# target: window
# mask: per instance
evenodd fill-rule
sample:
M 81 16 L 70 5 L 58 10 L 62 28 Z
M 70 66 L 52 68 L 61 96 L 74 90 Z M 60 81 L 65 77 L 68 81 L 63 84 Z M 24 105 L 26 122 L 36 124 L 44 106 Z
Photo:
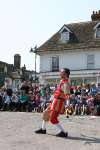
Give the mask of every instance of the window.
M 0 67 L 0 73 L 4 73 L 4 68 L 2 67 Z
M 57 55 L 56 57 L 52 57 L 52 71 L 54 72 L 59 71 L 59 57 Z
M 63 43 L 67 43 L 65 42 L 69 41 L 69 33 L 65 28 L 61 33 L 61 40 Z
M 96 38 L 100 38 L 100 28 L 97 28 L 96 33 Z
M 94 63 L 95 65 L 94 59 L 94 55 L 88 55 L 87 58 L 87 69 L 94 69 Z
M 100 38 L 100 22 L 94 27 L 95 33 L 95 38 Z

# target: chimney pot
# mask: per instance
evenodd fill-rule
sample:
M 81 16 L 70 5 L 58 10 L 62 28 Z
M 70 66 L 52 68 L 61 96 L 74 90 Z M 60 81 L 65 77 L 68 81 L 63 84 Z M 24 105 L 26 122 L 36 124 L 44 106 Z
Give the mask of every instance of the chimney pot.
M 94 14 L 95 14 L 94 10 L 93 13 Z
M 100 21 L 100 10 L 98 11 L 93 11 L 92 15 L 91 16 L 92 21 Z

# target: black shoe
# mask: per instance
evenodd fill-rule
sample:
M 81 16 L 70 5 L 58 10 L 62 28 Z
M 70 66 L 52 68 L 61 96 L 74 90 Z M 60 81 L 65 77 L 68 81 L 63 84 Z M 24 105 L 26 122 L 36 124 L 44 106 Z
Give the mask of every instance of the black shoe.
M 35 131 L 35 133 L 40 134 L 46 134 L 46 130 L 43 130 L 42 128 L 40 129 Z
M 66 117 L 67 118 L 69 118 L 68 114 Z
M 68 133 L 66 131 L 66 133 L 62 131 L 59 133 L 55 135 L 58 137 L 68 137 Z

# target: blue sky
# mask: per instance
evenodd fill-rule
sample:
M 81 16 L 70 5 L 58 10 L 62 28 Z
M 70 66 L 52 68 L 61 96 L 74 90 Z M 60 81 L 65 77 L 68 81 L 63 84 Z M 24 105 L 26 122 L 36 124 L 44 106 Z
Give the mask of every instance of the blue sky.
M 30 54 L 29 52 L 30 48 L 35 46 L 35 45 L 39 46 L 45 42 L 47 40 L 65 24 L 70 23 L 79 22 L 90 21 L 91 19 L 91 15 L 93 10 L 96 11 L 100 10 L 100 0 L 0 0 L 0 61 L 3 61 L 12 64 L 14 60 L 13 61 L 14 54 L 18 54 L 17 53 L 21 55 L 21 65 L 22 67 L 25 63 L 27 68 L 27 69 L 34 70 L 34 54 Z M 37 59 L 37 72 L 39 69 L 39 56 Z

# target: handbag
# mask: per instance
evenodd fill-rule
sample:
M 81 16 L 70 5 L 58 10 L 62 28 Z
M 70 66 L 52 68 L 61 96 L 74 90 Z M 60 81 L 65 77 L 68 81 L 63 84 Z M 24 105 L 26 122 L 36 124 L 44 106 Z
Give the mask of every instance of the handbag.
M 43 116 L 44 117 L 42 117 L 44 121 L 47 121 L 45 122 L 49 121 L 50 117 L 51 110 L 49 105 L 45 111 L 44 109 Z

